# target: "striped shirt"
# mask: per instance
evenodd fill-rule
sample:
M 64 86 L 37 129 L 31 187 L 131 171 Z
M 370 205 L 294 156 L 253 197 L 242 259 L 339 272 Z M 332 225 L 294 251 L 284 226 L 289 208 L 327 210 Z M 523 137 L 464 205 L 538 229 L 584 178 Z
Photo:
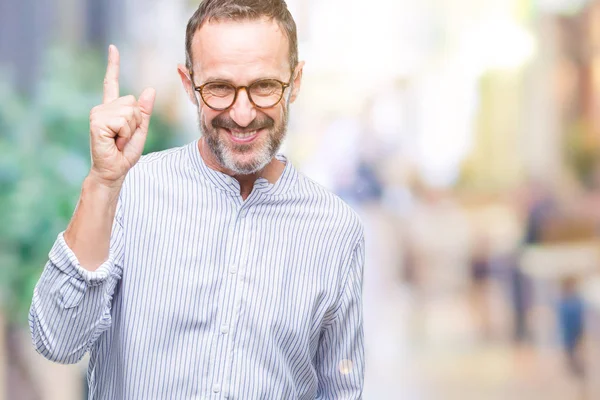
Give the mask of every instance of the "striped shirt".
M 246 201 L 242 199 L 238 180 L 209 168 L 201 159 L 197 140 L 185 146 L 143 156 L 127 176 L 120 195 L 112 230 L 109 258 L 95 272 L 84 270 L 59 233 L 33 295 L 29 321 L 34 345 L 41 354 L 54 362 L 75 363 L 89 351 L 88 379 L 90 399 L 361 399 L 364 365 L 362 306 L 361 298 L 364 255 L 364 230 L 358 216 L 341 200 L 297 171 L 284 156 L 277 156 L 286 166 L 275 185 L 260 177 Z

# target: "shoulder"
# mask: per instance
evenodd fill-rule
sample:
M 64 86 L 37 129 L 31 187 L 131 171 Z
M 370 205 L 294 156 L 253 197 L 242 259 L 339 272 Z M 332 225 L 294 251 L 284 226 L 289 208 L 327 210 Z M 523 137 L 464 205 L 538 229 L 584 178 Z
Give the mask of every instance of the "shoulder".
M 124 184 L 123 189 L 127 196 L 133 198 L 139 196 L 141 192 L 145 193 L 149 190 L 153 190 L 168 187 L 176 187 L 187 182 L 192 175 L 191 173 L 188 145 L 180 146 L 143 155 L 127 174 Z
M 186 152 L 188 145 L 177 147 L 167 149 L 162 151 L 154 152 L 143 155 L 133 169 L 146 169 L 180 162 L 183 158 L 188 156 Z
M 328 189 L 299 172 L 298 183 L 295 188 L 300 199 L 304 199 L 305 206 L 308 211 L 329 226 L 335 226 L 337 231 L 350 239 L 355 243 L 359 242 L 364 236 L 364 225 L 358 213 L 343 200 Z
M 170 148 L 162 151 L 154 152 L 143 155 L 137 163 L 132 168 L 129 172 L 127 177 L 128 181 L 143 176 L 149 176 L 156 177 L 177 175 L 182 171 L 187 170 L 189 166 L 189 162 L 188 145 L 178 147 Z

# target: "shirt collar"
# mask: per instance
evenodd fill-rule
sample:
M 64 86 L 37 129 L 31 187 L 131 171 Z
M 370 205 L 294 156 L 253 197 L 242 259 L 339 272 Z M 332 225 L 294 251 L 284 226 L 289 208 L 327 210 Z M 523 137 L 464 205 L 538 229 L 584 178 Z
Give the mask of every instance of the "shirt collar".
M 238 181 L 234 178 L 230 176 L 207 166 L 199 152 L 198 143 L 199 139 L 187 144 L 189 158 L 194 168 L 199 174 L 204 179 L 218 189 L 227 192 L 239 195 L 240 191 L 240 186 Z M 297 172 L 290 161 L 283 154 L 277 154 L 276 158 L 285 164 L 284 170 L 278 180 L 273 185 L 266 179 L 261 177 L 256 180 L 253 191 L 255 190 L 271 196 L 284 194 L 296 183 L 297 177 Z

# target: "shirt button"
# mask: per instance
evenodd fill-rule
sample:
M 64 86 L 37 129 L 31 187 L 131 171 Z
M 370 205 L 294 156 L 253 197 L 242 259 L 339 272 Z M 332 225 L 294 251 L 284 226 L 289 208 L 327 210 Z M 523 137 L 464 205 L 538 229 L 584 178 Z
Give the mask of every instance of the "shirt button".
M 221 330 L 220 330 L 222 334 L 226 334 L 230 331 L 229 330 L 228 326 L 224 325 L 222 327 L 221 325 Z
M 235 265 L 231 265 L 229 269 L 229 272 L 232 274 L 236 274 L 237 272 L 237 266 Z
M 220 385 L 219 384 L 215 384 L 212 389 L 214 393 L 219 393 L 221 389 Z

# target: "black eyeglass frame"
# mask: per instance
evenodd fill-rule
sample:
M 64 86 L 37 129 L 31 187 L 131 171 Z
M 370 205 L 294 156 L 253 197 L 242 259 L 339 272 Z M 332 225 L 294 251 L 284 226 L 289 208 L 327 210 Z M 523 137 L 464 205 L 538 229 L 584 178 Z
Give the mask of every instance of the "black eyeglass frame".
M 273 78 L 261 79 L 255 81 L 246 86 L 236 86 L 228 82 L 222 81 L 210 81 L 198 86 L 194 86 L 193 70 L 189 70 L 190 79 L 194 90 L 199 93 L 202 100 L 209 108 L 215 111 L 223 111 L 228 109 L 235 104 L 240 90 L 243 89 L 247 92 L 248 98 L 254 107 L 261 109 L 268 109 L 273 107 L 279 103 L 283 97 L 285 90 L 291 86 L 291 81 L 294 76 L 293 71 L 288 83 Z M 279 83 L 282 87 L 280 97 L 271 106 L 260 106 L 255 103 L 249 89 L 253 85 L 263 81 L 274 81 Z M 204 87 L 210 84 L 214 84 L 215 83 L 220 83 L 231 86 L 235 90 L 232 102 L 226 107 L 219 108 L 213 107 L 205 100 L 202 91 Z

